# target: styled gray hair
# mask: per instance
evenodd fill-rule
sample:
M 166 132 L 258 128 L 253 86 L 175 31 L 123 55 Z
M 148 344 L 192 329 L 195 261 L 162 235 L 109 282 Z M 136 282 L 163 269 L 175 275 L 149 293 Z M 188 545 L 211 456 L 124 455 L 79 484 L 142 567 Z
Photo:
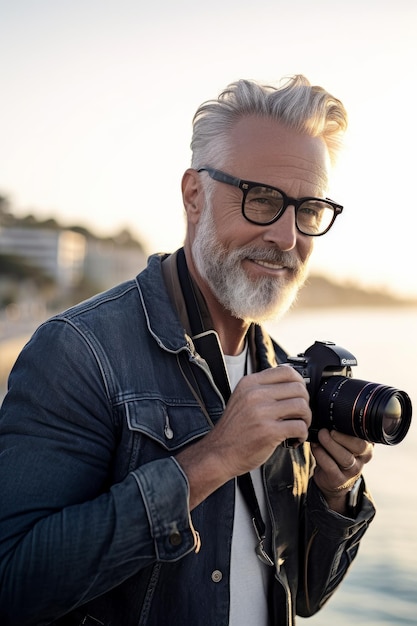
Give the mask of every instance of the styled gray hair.
M 342 136 L 347 127 L 347 113 L 342 103 L 320 86 L 313 86 L 303 75 L 295 75 L 278 88 L 247 80 L 240 80 L 231 84 L 219 95 L 218 99 L 205 102 L 198 108 L 193 120 L 193 134 L 191 143 L 192 157 L 191 166 L 195 169 L 208 165 L 219 168 L 224 166 L 228 155 L 228 134 L 238 120 L 246 116 L 256 116 L 275 120 L 296 131 L 315 137 L 322 137 L 326 144 L 331 162 L 334 163 L 340 148 Z

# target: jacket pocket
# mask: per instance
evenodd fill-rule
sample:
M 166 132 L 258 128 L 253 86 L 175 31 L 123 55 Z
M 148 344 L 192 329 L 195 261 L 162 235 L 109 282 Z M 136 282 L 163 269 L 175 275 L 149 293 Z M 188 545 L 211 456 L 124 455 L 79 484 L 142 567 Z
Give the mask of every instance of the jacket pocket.
M 157 399 L 146 398 L 125 403 L 128 427 L 132 433 L 138 433 L 144 438 L 149 438 L 156 445 L 170 454 L 207 433 L 211 429 L 206 418 L 198 405 L 189 405 L 171 403 Z

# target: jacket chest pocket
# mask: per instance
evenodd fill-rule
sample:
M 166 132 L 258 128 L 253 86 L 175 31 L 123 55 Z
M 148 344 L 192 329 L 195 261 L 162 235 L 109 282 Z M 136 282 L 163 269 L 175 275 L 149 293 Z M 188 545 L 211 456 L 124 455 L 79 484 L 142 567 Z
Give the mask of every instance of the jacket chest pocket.
M 201 409 L 197 404 L 175 404 L 156 399 L 146 398 L 125 403 L 127 424 L 130 434 L 133 440 L 132 459 L 134 466 L 138 463 L 143 464 L 150 461 L 175 454 L 178 450 L 207 433 L 211 429 Z

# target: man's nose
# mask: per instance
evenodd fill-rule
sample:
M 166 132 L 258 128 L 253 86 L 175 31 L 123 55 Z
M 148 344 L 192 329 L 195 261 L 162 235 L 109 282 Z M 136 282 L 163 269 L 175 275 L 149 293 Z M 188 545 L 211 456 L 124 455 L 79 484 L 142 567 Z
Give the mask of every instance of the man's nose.
M 288 251 L 295 248 L 297 239 L 297 232 L 295 221 L 295 210 L 294 206 L 288 206 L 282 216 L 277 221 L 270 225 L 265 227 L 265 231 L 263 237 L 265 241 L 272 242 L 282 251 Z

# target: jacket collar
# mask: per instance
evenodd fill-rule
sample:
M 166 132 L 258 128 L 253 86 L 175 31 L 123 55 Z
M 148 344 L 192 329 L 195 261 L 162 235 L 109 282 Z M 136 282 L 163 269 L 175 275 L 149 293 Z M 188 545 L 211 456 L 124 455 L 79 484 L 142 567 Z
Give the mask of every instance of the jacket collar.
M 164 261 L 174 255 L 156 254 L 149 258 L 147 267 L 136 277 L 136 281 L 146 318 L 149 331 L 161 347 L 169 351 L 176 352 L 188 347 L 190 343 L 189 333 L 185 330 L 187 326 L 182 323 L 181 315 L 177 312 L 176 301 L 180 302 L 181 296 L 180 290 L 175 286 L 166 285 L 162 268 Z M 172 298 L 171 293 L 176 295 Z

